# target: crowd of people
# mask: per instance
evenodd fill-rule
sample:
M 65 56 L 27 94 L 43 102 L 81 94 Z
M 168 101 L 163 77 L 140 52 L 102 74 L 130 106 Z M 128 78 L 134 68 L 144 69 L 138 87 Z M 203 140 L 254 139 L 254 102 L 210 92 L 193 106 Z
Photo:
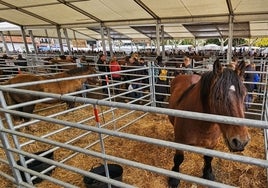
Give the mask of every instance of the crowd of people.
M 115 94 L 120 94 L 121 89 L 122 90 L 120 82 L 123 81 L 130 81 L 126 84 L 124 89 L 128 89 L 129 93 L 128 92 L 127 97 L 132 98 L 140 98 L 143 96 L 144 90 L 140 90 L 141 87 L 149 83 L 149 79 L 141 77 L 148 75 L 148 69 L 141 69 L 141 67 L 148 67 L 147 63 L 143 57 L 140 53 L 133 53 L 129 56 L 126 56 L 123 61 L 118 59 L 117 55 L 115 54 L 107 61 L 107 55 L 102 53 L 98 55 L 98 59 L 96 63 L 99 73 L 106 73 L 101 76 L 102 84 L 101 82 L 103 94 L 109 95 L 107 84 L 112 81 L 114 85 L 113 90 Z M 247 104 L 253 103 L 253 97 L 252 93 L 258 89 L 258 84 L 256 83 L 260 81 L 260 75 L 252 72 L 256 71 L 256 66 L 251 59 L 247 58 L 243 59 L 237 57 L 239 56 L 234 56 L 231 61 L 227 64 L 227 68 L 235 69 L 239 61 L 244 60 L 246 63 L 246 72 L 244 77 L 245 85 L 248 91 L 246 99 Z M 154 63 L 155 68 L 154 71 L 155 78 L 154 82 L 155 84 L 156 100 L 161 102 L 165 101 L 166 97 L 165 94 L 169 93 L 168 87 L 164 87 L 169 85 L 170 78 L 168 80 L 169 71 L 166 67 L 166 62 L 163 62 L 162 56 L 156 56 Z M 76 58 L 70 55 L 61 55 L 58 57 L 49 59 L 49 62 L 66 62 L 72 62 L 75 66 L 79 67 L 85 64 L 90 63 L 95 64 L 94 60 L 88 60 L 84 54 L 78 58 Z M 183 61 L 182 63 L 177 63 L 176 68 L 180 68 L 176 70 L 172 76 L 175 76 L 183 74 L 194 74 L 193 67 L 193 56 L 189 56 L 189 54 L 184 54 Z M 20 53 L 16 58 L 12 57 L 8 57 L 5 53 L 0 59 L 6 60 L 13 59 L 18 60 L 16 65 L 21 66 L 27 66 L 27 61 Z M 119 72 L 123 70 L 128 70 L 130 71 L 123 74 Z M 248 108 L 250 105 L 245 106 Z
M 127 97 L 134 99 L 141 98 L 148 88 L 144 89 L 139 89 L 144 86 L 149 84 L 149 79 L 145 77 L 148 73 L 148 69 L 142 69 L 142 67 L 148 67 L 147 63 L 144 58 L 137 53 L 134 53 L 129 56 L 126 56 L 122 62 L 122 60 L 118 61 L 117 57 L 115 55 L 107 62 L 107 56 L 103 54 L 100 54 L 97 63 L 98 70 L 102 73 L 106 73 L 101 76 L 102 82 L 103 93 L 108 95 L 107 85 L 111 80 L 115 86 L 114 88 L 115 94 L 119 94 L 121 89 L 120 81 L 130 81 L 123 85 L 128 91 Z M 162 56 L 156 56 L 154 63 L 154 74 L 155 76 L 154 85 L 156 96 L 156 101 L 161 102 L 156 106 L 164 106 L 160 104 L 167 99 L 167 95 L 169 91 L 169 87 L 168 87 L 170 79 L 168 78 L 170 74 L 167 68 L 166 69 L 166 64 L 163 60 Z M 176 72 L 176 75 L 183 74 L 193 74 L 192 67 L 193 69 L 191 57 L 185 56 L 183 62 L 180 66 L 181 70 Z M 120 73 L 121 70 L 128 70 L 128 72 Z

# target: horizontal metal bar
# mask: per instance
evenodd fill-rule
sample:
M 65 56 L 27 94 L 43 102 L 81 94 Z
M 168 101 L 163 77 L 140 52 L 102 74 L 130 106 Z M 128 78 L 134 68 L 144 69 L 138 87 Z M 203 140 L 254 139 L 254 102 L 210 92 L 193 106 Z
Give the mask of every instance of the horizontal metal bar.
M 83 149 L 75 146 L 63 144 L 55 141 L 44 139 L 39 139 L 38 137 L 31 135 L 10 130 L 5 129 L 2 131 L 9 133 L 28 138 L 35 139 L 41 142 L 58 146 L 64 148 L 68 149 L 100 158 L 128 165 L 161 174 L 166 175 L 170 177 L 178 178 L 183 180 L 188 181 L 202 185 L 208 185 L 212 187 L 219 188 L 235 188 L 232 186 L 228 186 L 228 185 L 212 181 L 206 180 L 202 178 L 199 178 L 172 171 L 148 165 L 141 163 L 136 162 L 125 159 L 112 156 L 88 150 Z M 35 155 L 24 152 L 20 150 L 14 149 L 10 149 L 10 150 L 39 160 L 47 163 L 50 164 L 64 168 L 79 173 L 83 175 L 88 175 L 89 173 L 89 177 L 92 177 L 100 181 L 104 181 L 108 183 L 106 179 L 107 178 L 99 177 L 99 176 L 89 172 L 85 173 L 85 171 L 59 163 L 49 159 L 41 158 Z
M 56 94 L 41 92 L 25 90 L 21 89 L 11 88 L 7 88 L 0 86 L 0 90 L 19 93 L 29 94 L 42 97 L 47 97 L 54 98 L 59 100 L 76 102 L 92 104 L 104 106 L 114 107 L 132 110 L 155 113 L 164 114 L 172 116 L 192 119 L 205 121 L 222 123 L 226 124 L 239 125 L 239 126 L 243 125 L 265 129 L 268 129 L 268 123 L 264 121 L 255 120 L 242 118 L 233 117 L 202 113 L 185 111 L 182 110 L 166 109 L 154 107 L 137 105 L 132 104 L 132 105 L 127 104 L 123 103 L 109 101 L 94 99 L 79 97 Z M 28 114 L 24 114 L 29 117 L 34 117 Z
M 76 128 L 84 130 L 96 132 L 97 133 L 110 135 L 131 140 L 133 140 L 140 141 L 165 147 L 172 148 L 178 150 L 182 150 L 201 154 L 203 155 L 212 156 L 229 160 L 238 161 L 244 163 L 255 165 L 263 167 L 268 168 L 268 161 L 260 159 L 232 154 L 203 148 L 172 142 L 157 139 L 153 138 L 145 137 L 137 135 L 110 130 L 81 124 L 65 121 L 57 119 L 50 118 L 37 115 L 33 115 L 34 118 L 53 123 L 59 124 Z M 45 139 L 26 134 L 2 128 L 2 132 L 4 132 L 11 133 L 20 136 L 26 136 L 31 138 L 32 137 L 36 140 L 44 141 Z M 11 113 L 11 110 L 6 110 L 0 109 L 0 111 Z M 16 112 L 17 115 L 22 114 L 22 112 Z M 54 144 L 54 141 L 50 142 Z M 63 145 L 60 146 L 63 147 Z

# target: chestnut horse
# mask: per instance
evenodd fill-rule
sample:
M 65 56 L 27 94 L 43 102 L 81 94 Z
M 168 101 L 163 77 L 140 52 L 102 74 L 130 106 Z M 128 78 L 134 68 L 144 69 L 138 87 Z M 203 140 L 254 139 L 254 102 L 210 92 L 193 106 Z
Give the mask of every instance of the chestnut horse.
M 218 59 L 213 63 L 213 71 L 207 72 L 201 76 L 197 75 L 179 75 L 172 80 L 171 85 L 171 95 L 169 101 L 169 108 L 204 113 L 221 115 L 244 118 L 244 100 L 246 93 L 246 89 L 242 81 L 245 67 L 245 63 L 241 62 L 238 67 L 234 70 L 223 68 Z M 218 142 L 221 133 L 230 151 L 243 151 L 250 139 L 248 128 L 244 126 L 230 125 L 205 121 L 189 119 L 178 117 L 169 116 L 169 119 L 174 128 L 175 142 L 184 144 L 191 145 L 213 149 Z M 213 157 L 208 156 L 204 156 L 203 178 L 210 180 L 214 180 L 211 163 Z M 174 165 L 171 171 L 179 172 L 180 166 L 184 159 L 184 152 L 180 150 L 177 150 L 174 156 Z M 169 180 L 169 187 L 178 187 L 180 180 L 170 177 Z
M 100 80 L 96 77 L 88 77 L 90 78 L 85 78 L 68 80 L 64 80 L 39 84 L 35 84 L 27 86 L 19 87 L 22 89 L 52 93 L 61 94 L 66 94 L 72 92 L 78 91 L 82 89 L 84 83 L 88 82 L 87 83 L 91 85 L 96 85 Z M 52 75 L 47 76 L 30 74 L 19 74 L 5 82 L 0 85 L 5 85 L 21 83 L 27 82 L 40 81 L 51 79 L 58 79 L 66 77 L 78 76 L 90 74 L 95 74 L 96 72 L 95 68 L 88 66 L 76 68 L 63 72 Z M 27 94 L 23 94 L 7 92 L 4 92 L 5 98 L 7 102 L 7 105 L 12 105 L 30 101 L 39 99 L 39 97 Z M 31 105 L 25 106 L 17 110 L 29 113 L 33 113 L 35 105 Z M 74 106 L 74 102 L 66 102 L 69 108 Z M 30 120 L 24 117 L 20 117 L 20 119 L 24 119 L 26 121 Z

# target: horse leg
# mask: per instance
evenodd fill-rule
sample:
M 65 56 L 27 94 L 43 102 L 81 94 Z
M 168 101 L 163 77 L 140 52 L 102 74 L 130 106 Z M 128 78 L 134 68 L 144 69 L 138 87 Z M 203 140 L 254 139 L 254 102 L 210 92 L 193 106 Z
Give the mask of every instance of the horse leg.
M 202 178 L 209 180 L 210 180 L 214 181 L 215 179 L 215 177 L 212 171 L 212 167 L 211 164 L 213 157 L 207 156 L 205 154 L 204 159 L 204 163 L 203 174 Z
M 75 102 L 71 101 L 66 101 L 67 107 L 69 109 L 71 109 L 75 107 Z
M 35 106 L 36 105 L 27 105 L 29 106 L 24 106 L 22 110 L 22 112 L 28 113 L 32 114 L 34 110 Z M 23 121 L 27 121 L 25 122 L 30 121 L 31 118 L 26 117 L 22 117 L 21 118 L 25 120 Z
M 182 163 L 184 159 L 184 156 L 183 151 L 176 151 L 176 154 L 175 154 L 173 159 L 174 165 L 172 169 L 172 171 L 179 172 L 179 168 Z M 177 188 L 180 182 L 180 180 L 178 179 L 172 178 L 174 177 L 169 177 L 168 183 L 170 188 Z

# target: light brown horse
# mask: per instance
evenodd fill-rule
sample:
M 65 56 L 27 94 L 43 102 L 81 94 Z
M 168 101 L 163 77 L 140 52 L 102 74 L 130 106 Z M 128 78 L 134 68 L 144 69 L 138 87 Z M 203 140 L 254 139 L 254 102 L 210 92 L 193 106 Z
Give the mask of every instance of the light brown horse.
M 59 81 L 40 84 L 36 84 L 27 86 L 20 87 L 20 88 L 28 90 L 46 92 L 50 93 L 63 94 L 78 91 L 82 89 L 84 83 L 88 83 L 90 85 L 96 85 L 100 80 L 96 77 L 85 78 L 68 80 L 63 80 Z M 95 68 L 88 66 L 76 68 L 67 71 L 49 76 L 40 76 L 32 74 L 19 74 L 5 82 L 0 85 L 6 85 L 20 83 L 38 81 L 68 77 L 85 75 L 90 74 L 95 74 L 96 72 Z M 12 105 L 30 101 L 39 99 L 39 97 L 27 94 L 22 94 L 7 92 L 4 93 L 8 105 Z M 17 110 L 19 110 L 23 112 L 32 113 L 34 109 L 35 105 L 32 105 L 25 106 Z M 74 102 L 66 102 L 69 108 L 74 106 Z M 26 121 L 30 120 L 24 117 L 20 117 Z
M 234 70 L 223 68 L 218 60 L 215 60 L 212 71 L 205 73 L 201 76 L 195 75 L 178 75 L 171 83 L 171 94 L 169 102 L 169 108 L 174 109 L 190 111 L 213 114 L 244 118 L 244 100 L 246 93 L 246 89 L 242 81 L 245 66 L 244 62 L 240 63 L 238 67 Z M 213 149 L 217 144 L 221 134 L 222 134 L 230 151 L 243 151 L 250 139 L 247 127 L 243 126 L 232 125 L 189 119 L 178 117 L 169 116 L 169 119 L 174 128 L 175 142 L 180 143 Z M 211 162 L 213 158 L 209 156 L 204 156 L 204 161 L 203 178 L 211 180 L 214 180 L 214 175 L 212 171 Z M 174 156 L 174 164 L 172 171 L 180 172 L 179 171 L 180 166 L 184 159 L 184 152 L 180 150 L 177 150 Z M 174 188 L 178 186 L 180 180 L 169 177 L 169 186 Z

